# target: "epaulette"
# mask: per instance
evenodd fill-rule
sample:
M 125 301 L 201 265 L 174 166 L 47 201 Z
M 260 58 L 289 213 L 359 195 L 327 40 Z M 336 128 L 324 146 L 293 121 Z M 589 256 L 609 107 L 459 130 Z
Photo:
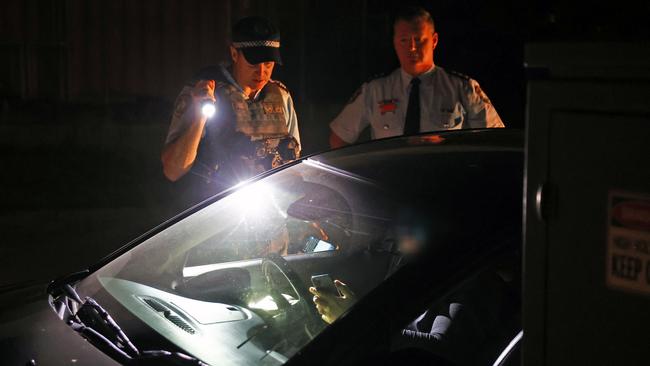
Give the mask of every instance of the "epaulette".
M 388 72 L 382 72 L 373 75 L 364 82 L 364 84 L 387 76 L 391 73 Z M 360 85 L 355 91 L 350 98 L 347 103 L 350 104 L 352 103 L 361 95 L 362 91 L 363 85 Z
M 270 79 L 269 78 L 269 82 L 270 82 L 277 85 L 277 86 L 286 91 L 289 92 L 288 88 L 281 82 L 276 80 Z
M 467 81 L 471 80 L 472 79 L 468 76 L 462 73 L 456 71 L 450 70 L 444 70 L 449 74 Z

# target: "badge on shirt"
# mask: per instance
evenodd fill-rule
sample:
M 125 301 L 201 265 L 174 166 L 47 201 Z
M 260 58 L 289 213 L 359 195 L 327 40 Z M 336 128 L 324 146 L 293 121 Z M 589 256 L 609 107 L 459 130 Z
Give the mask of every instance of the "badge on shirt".
M 395 113 L 395 112 L 397 108 L 398 99 L 389 99 L 381 101 L 377 104 L 379 104 L 380 114 L 383 115 L 386 113 L 390 112 Z
M 491 104 L 491 102 L 487 95 L 483 91 L 480 87 L 478 83 L 474 83 L 474 91 L 485 104 Z
M 263 102 L 263 107 L 265 114 L 279 114 L 283 113 L 283 109 L 282 105 L 266 102 L 264 104 Z

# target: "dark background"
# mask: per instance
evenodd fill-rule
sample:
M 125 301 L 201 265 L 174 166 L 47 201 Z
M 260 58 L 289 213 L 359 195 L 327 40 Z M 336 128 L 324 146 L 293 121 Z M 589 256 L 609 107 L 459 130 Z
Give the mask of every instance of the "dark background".
M 170 0 L 25 0 L 5 0 L 0 3 L 0 211 L 0 289 L 16 282 L 45 279 L 82 268 L 178 212 L 171 203 L 171 187 L 162 176 L 159 157 L 174 99 L 185 80 L 201 67 L 219 62 L 226 54 L 230 27 L 239 17 L 256 14 L 269 17 L 281 28 L 284 66 L 277 68 L 273 77 L 287 84 L 296 102 L 305 154 L 327 149 L 328 122 L 337 114 L 359 84 L 375 74 L 388 71 L 398 66 L 391 44 L 391 12 L 404 2 L 357 0 L 314 1 L 226 0 L 222 1 Z M 570 42 L 647 41 L 650 37 L 650 2 L 616 1 L 601 5 L 595 2 L 488 0 L 409 1 L 424 6 L 432 13 L 441 39 L 434 59 L 438 65 L 470 75 L 480 82 L 508 127 L 524 127 L 526 76 L 532 73 L 524 67 L 524 44 L 530 42 Z

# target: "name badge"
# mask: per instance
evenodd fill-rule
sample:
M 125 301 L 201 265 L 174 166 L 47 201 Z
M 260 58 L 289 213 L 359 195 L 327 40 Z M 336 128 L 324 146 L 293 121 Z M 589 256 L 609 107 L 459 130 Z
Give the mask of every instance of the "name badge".
M 378 102 L 379 106 L 380 114 L 383 115 L 386 113 L 390 112 L 395 113 L 395 112 L 397 108 L 398 99 L 389 99 Z

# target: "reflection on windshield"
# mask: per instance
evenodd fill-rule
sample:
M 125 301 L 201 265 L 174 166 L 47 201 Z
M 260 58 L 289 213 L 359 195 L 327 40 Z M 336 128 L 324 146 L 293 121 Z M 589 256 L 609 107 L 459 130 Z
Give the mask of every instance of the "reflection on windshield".
M 150 239 L 99 271 L 96 276 L 104 289 L 129 311 L 166 338 L 193 355 L 209 363 L 247 363 L 280 364 L 300 349 L 327 325 L 317 312 L 308 289 L 312 275 L 325 273 L 348 278 L 362 294 L 383 280 L 391 257 L 390 250 L 378 249 L 385 244 L 390 208 L 381 189 L 369 180 L 314 161 L 309 161 L 257 182 L 242 187 L 234 193 L 181 221 Z M 182 327 L 164 317 L 156 316 L 160 309 L 173 313 Z M 372 256 L 367 255 L 372 247 L 378 250 Z
M 431 266 L 460 261 L 484 244 L 487 237 L 508 235 L 519 238 L 517 231 L 521 211 L 519 194 L 521 187 L 521 155 L 508 152 L 457 152 L 444 154 L 416 146 L 411 149 L 397 149 L 381 154 L 370 153 L 349 159 L 344 156 L 334 164 L 308 160 L 242 187 L 228 196 L 196 212 L 140 244 L 80 283 L 78 291 L 85 296 L 110 296 L 116 308 L 109 309 L 114 318 L 137 317 L 148 327 L 141 335 L 151 330 L 188 353 L 210 364 L 281 364 L 294 355 L 357 300 L 365 296 L 398 268 L 423 251 L 435 252 Z M 454 252 L 455 258 L 436 254 Z

